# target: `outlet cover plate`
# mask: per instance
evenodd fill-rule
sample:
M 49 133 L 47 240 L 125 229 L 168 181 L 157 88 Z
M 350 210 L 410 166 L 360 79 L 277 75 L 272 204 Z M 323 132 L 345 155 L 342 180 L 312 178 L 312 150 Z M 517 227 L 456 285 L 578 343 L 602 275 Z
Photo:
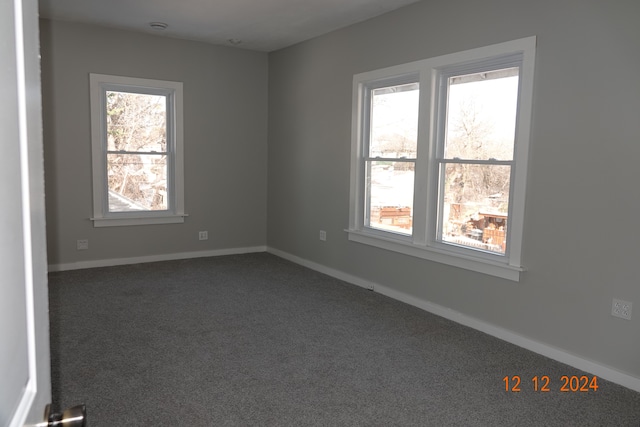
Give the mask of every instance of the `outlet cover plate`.
M 326 231 L 322 230 L 320 230 L 319 235 L 319 239 L 322 241 L 326 241 L 327 236 L 326 235 Z
M 208 240 L 208 231 L 199 231 L 199 240 Z
M 78 240 L 77 241 L 77 250 L 88 250 L 89 248 L 89 243 L 88 239 L 80 239 Z
M 612 302 L 612 313 L 611 311 L 612 316 L 617 317 L 628 320 L 631 320 L 632 308 L 632 302 L 626 301 L 621 300 L 614 298 Z

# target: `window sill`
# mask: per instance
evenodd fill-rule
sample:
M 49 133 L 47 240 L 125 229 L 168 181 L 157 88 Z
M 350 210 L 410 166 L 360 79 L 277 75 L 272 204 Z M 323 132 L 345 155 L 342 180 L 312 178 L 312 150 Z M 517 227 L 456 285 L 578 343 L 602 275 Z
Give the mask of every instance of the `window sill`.
M 428 246 L 419 245 L 409 242 L 372 234 L 357 230 L 347 230 L 349 240 L 391 251 L 453 266 L 514 281 L 519 283 L 520 277 L 520 273 L 524 271 L 524 268 L 520 266 L 515 266 L 505 263 L 501 263 L 490 260 Z
M 184 214 L 176 214 L 178 215 L 148 216 L 144 217 L 138 216 L 107 217 L 102 217 L 90 218 L 94 223 L 94 227 L 130 226 L 143 225 L 163 224 L 184 223 L 184 218 L 188 215 Z

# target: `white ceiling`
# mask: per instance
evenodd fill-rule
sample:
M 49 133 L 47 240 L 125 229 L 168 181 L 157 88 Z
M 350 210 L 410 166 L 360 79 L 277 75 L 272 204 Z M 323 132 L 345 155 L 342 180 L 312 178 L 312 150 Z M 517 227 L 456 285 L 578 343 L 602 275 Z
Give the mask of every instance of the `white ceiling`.
M 87 23 L 151 33 L 164 36 L 222 44 L 266 52 L 276 50 L 382 14 L 421 0 L 40 0 L 40 15 L 50 19 Z M 169 24 L 165 31 L 154 30 L 149 27 L 150 22 L 163 22 Z M 235 45 L 229 40 L 242 41 Z

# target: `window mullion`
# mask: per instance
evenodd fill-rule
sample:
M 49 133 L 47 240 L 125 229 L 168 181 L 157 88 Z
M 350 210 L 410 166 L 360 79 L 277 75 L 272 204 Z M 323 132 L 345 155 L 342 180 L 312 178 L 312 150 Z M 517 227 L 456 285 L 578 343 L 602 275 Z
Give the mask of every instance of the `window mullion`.
M 113 150 L 107 150 L 107 154 L 117 154 L 138 155 L 168 155 L 168 151 L 135 151 Z
M 375 157 L 365 157 L 364 160 L 366 162 L 376 161 L 395 162 L 411 162 L 415 163 L 417 160 L 417 158 L 404 157 L 398 158 Z
M 515 162 L 512 160 L 500 160 L 490 159 L 484 160 L 480 159 L 476 160 L 466 159 L 461 159 L 455 158 L 453 159 L 439 159 L 436 161 L 440 164 L 463 164 L 494 165 L 501 165 L 512 166 Z
M 413 244 L 423 247 L 427 247 L 431 238 L 429 225 L 432 218 L 430 211 L 433 186 L 430 178 L 432 171 L 431 165 L 433 158 L 432 154 L 431 135 L 433 123 L 432 117 L 433 113 L 432 97 L 435 93 L 432 80 L 433 74 L 431 68 L 422 66 L 420 70 L 420 90 L 417 144 L 417 157 L 415 169 L 414 204 L 414 213 Z

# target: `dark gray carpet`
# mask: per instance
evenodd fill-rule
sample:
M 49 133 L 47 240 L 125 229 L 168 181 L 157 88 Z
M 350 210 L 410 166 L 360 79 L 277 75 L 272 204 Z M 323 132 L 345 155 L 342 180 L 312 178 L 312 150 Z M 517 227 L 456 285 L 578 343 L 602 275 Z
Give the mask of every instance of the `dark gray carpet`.
M 570 426 L 640 426 L 640 394 L 600 379 L 597 392 L 560 392 L 560 377 L 585 373 L 413 307 L 307 269 L 265 253 L 50 273 L 50 296 L 53 393 L 57 408 L 86 403 L 91 427 L 112 426 Z M 552 379 L 549 393 L 534 392 L 531 377 L 546 374 Z M 523 380 L 520 393 L 505 392 L 504 376 L 519 375 Z

